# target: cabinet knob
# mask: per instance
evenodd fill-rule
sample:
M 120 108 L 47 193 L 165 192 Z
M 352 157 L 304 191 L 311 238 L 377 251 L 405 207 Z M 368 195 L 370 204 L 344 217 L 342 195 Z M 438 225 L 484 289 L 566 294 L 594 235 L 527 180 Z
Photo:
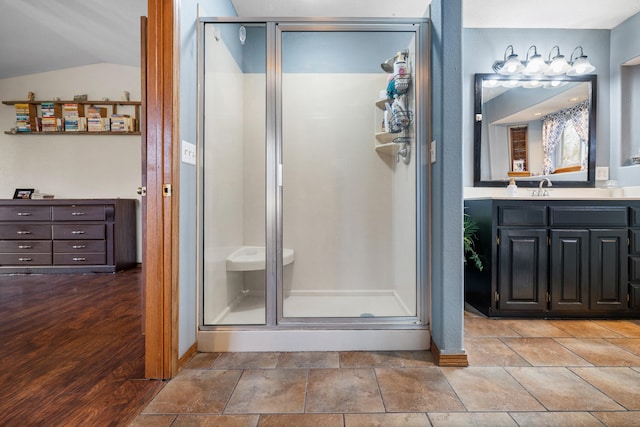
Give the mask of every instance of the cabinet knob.
M 26 230 L 21 230 L 17 231 L 17 234 L 20 235 L 26 235 L 31 234 L 31 232 Z
M 22 257 L 18 258 L 18 261 L 23 262 L 27 262 L 32 261 L 32 258 L 25 257 Z
M 85 215 L 85 212 L 72 212 L 71 215 L 74 216 L 80 216 Z
M 83 234 L 86 232 L 82 230 L 74 230 L 70 232 L 72 233 L 70 234 L 78 235 Z
M 86 258 L 84 257 L 73 257 L 72 260 L 78 262 L 86 261 Z
M 18 248 L 21 249 L 30 249 L 33 247 L 30 245 L 19 245 Z
M 73 245 L 72 248 L 75 249 L 82 249 L 86 248 L 86 245 Z
M 30 216 L 33 214 L 30 212 L 18 212 L 17 215 L 20 216 Z

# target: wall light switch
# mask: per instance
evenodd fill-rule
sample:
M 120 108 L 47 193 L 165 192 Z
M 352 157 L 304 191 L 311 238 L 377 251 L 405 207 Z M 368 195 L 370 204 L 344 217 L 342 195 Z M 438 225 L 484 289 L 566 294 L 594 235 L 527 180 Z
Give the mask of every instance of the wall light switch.
M 598 180 L 608 180 L 609 178 L 609 167 L 596 167 L 595 179 Z
M 436 161 L 436 142 L 435 140 L 430 143 L 430 161 L 431 163 L 435 163 Z
M 196 163 L 196 148 L 195 144 L 190 143 L 184 140 L 183 139 L 181 147 L 181 161 L 188 164 L 195 165 Z

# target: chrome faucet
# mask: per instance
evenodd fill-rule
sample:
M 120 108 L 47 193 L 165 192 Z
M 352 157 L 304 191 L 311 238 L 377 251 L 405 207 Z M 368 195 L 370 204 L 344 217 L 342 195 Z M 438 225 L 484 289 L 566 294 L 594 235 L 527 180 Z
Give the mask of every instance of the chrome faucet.
M 548 190 L 543 190 L 543 186 L 546 180 L 547 184 L 547 188 L 552 186 L 552 183 L 549 178 L 544 178 L 540 181 L 539 188 L 536 192 L 536 190 L 533 191 L 532 196 L 536 196 L 540 197 L 549 196 L 549 194 Z

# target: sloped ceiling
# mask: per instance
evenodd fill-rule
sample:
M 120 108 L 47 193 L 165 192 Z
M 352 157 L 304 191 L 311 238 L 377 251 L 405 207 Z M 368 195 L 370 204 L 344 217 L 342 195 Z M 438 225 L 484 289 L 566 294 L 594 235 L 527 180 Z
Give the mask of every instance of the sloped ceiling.
M 0 0 L 0 78 L 10 77 L 98 63 L 110 63 L 136 66 L 140 66 L 140 16 L 147 15 L 147 0 Z

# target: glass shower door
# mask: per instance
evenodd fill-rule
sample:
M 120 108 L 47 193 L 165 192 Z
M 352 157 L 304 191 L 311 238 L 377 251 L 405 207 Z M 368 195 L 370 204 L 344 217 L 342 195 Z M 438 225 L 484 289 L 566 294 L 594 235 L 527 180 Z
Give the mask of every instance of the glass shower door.
M 280 42 L 281 89 L 282 243 L 284 254 L 293 253 L 292 260 L 283 262 L 279 301 L 281 305 L 279 316 L 282 321 L 309 318 L 340 318 L 348 322 L 372 318 L 376 319 L 417 315 L 416 218 L 416 172 L 415 89 L 411 75 L 415 65 L 416 37 L 414 31 L 319 31 L 289 30 L 282 26 Z
M 204 95 L 203 188 L 203 311 L 204 325 L 253 325 L 266 323 L 265 176 L 266 114 L 266 24 L 218 23 L 204 26 Z

